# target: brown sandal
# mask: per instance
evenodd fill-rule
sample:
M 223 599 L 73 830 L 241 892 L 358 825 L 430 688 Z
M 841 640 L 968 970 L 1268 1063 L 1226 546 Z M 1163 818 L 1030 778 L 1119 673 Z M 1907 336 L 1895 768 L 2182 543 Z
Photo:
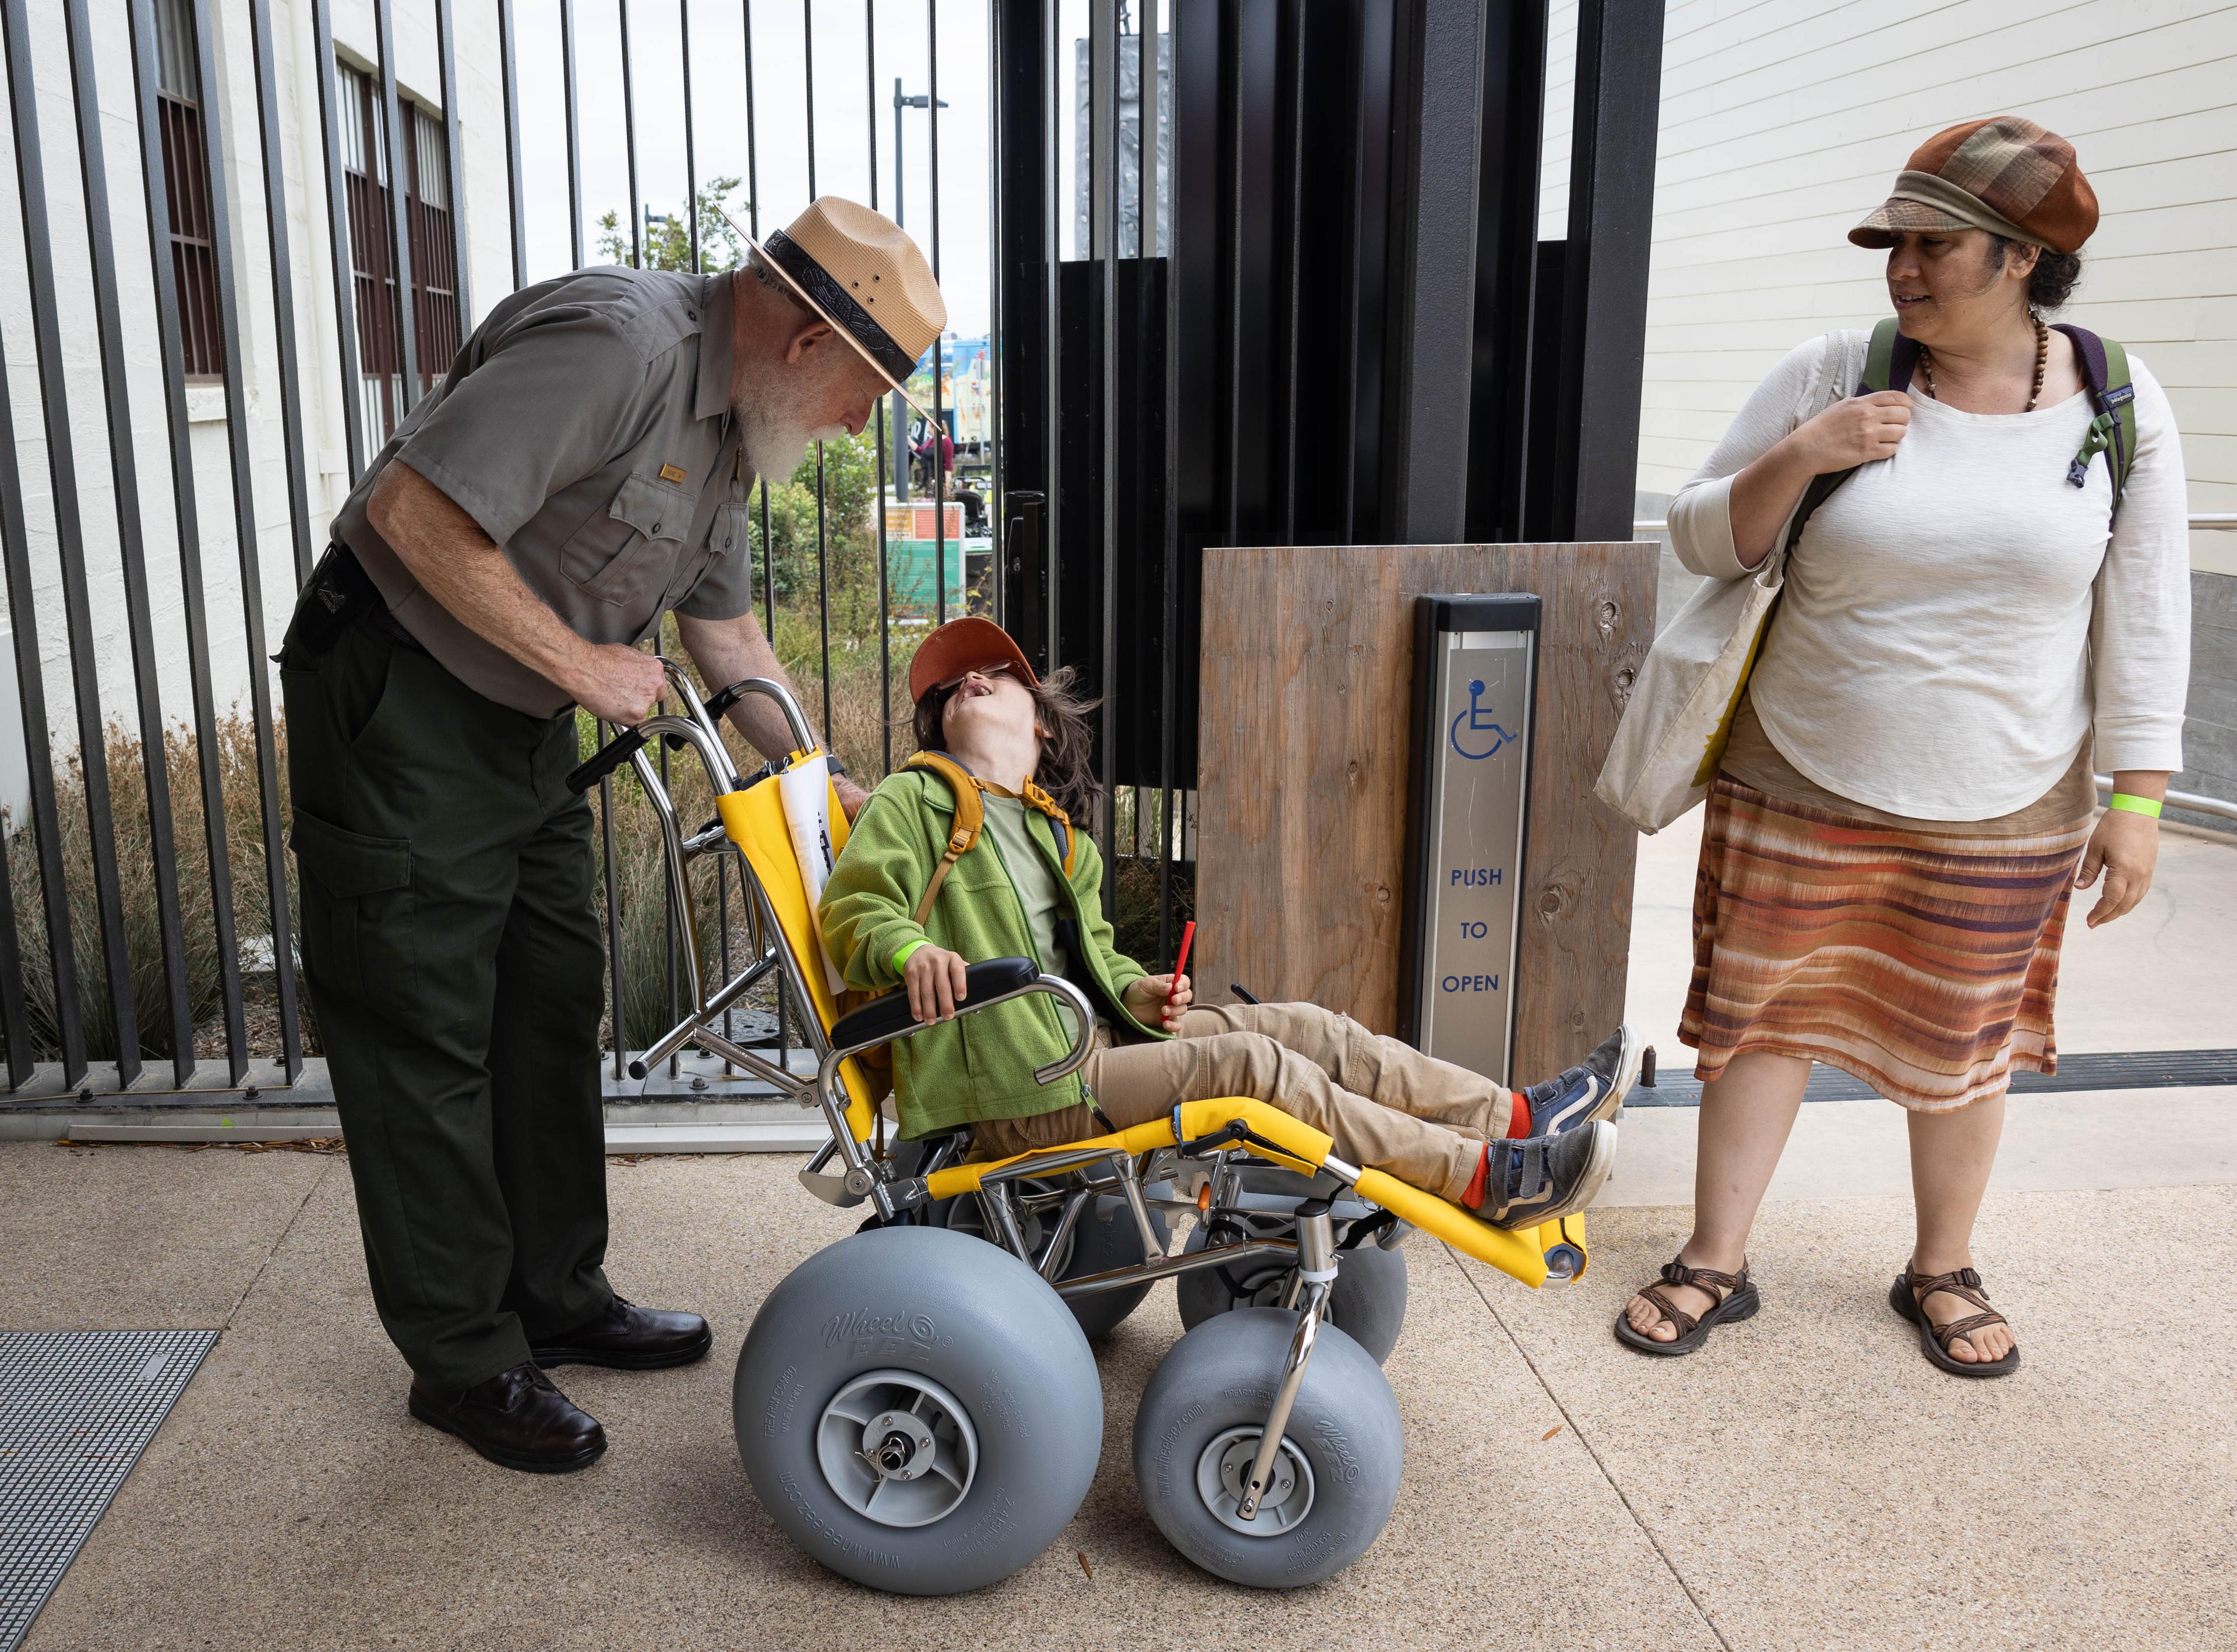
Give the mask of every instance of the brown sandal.
M 1634 1294 L 1651 1301 L 1679 1333 L 1671 1342 L 1661 1342 L 1632 1327 L 1626 1314 L 1620 1312 L 1613 1327 L 1617 1339 L 1643 1353 L 1658 1357 L 1674 1357 L 1696 1351 L 1716 1325 L 1751 1318 L 1760 1308 L 1760 1297 L 1745 1263 L 1737 1274 L 1688 1266 L 1680 1257 L 1662 1266 L 1660 1283 L 1648 1285 Z M 1676 1306 L 1666 1293 L 1665 1285 L 1694 1287 L 1722 1293 L 1715 1304 L 1698 1318 Z
M 1962 1335 L 1970 1343 L 1970 1334 L 1991 1325 L 2009 1323 L 1989 1305 L 1978 1272 L 1970 1267 L 1931 1276 L 1917 1276 L 1908 1265 L 1891 1286 L 1890 1306 L 1918 1326 L 1923 1351 L 1936 1366 L 1959 1377 L 1981 1378 L 2007 1376 L 2019 1366 L 2019 1351 L 2016 1346 L 1998 1360 L 1961 1362 L 1948 1351 L 1950 1344 Z M 1957 1297 L 1983 1311 L 1937 1326 L 1923 1307 L 1924 1300 L 1940 1292 Z

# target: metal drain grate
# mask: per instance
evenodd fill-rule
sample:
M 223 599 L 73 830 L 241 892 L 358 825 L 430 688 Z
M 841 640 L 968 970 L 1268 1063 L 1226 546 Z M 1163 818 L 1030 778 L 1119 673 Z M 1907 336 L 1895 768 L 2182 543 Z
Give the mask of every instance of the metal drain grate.
M 14 1652 L 49 1596 L 219 1334 L 205 1330 L 71 1332 L 0 1332 L 0 1652 Z
M 2163 1087 L 2237 1086 L 2237 1048 L 2179 1051 L 2073 1054 L 2060 1056 L 2057 1074 L 2014 1074 L 2009 1089 L 2015 1094 Z M 1809 1102 L 1871 1099 L 1878 1094 L 1865 1083 L 1834 1067 L 1820 1064 L 1813 1067 L 1804 1098 Z M 1634 1087 L 1627 1100 L 1627 1107 L 1698 1107 L 1702 1084 L 1689 1074 L 1661 1076 L 1654 1089 Z

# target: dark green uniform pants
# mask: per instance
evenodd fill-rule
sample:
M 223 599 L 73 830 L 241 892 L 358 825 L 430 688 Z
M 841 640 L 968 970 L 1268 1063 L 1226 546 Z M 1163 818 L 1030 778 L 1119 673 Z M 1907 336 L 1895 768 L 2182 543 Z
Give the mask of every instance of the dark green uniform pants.
M 306 983 L 346 1136 L 373 1296 L 383 1325 L 416 1372 L 442 1388 L 466 1387 L 528 1359 L 530 1345 L 591 1319 L 612 1297 L 602 1269 L 608 1230 L 597 1040 L 604 1006 L 601 937 L 592 908 L 591 812 L 562 782 L 577 760 L 572 715 L 533 718 L 482 698 L 424 653 L 360 619 L 313 657 L 294 631 L 281 657 Z

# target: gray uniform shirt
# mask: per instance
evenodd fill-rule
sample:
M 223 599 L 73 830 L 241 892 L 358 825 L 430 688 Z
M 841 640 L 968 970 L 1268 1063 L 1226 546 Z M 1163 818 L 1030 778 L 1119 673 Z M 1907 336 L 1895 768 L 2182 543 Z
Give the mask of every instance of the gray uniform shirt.
M 754 477 L 743 462 L 729 398 L 733 371 L 731 277 L 599 268 L 538 284 L 505 299 L 474 332 L 444 381 L 416 406 L 366 471 L 333 523 L 333 536 L 353 551 L 399 622 L 451 672 L 486 697 L 531 716 L 554 716 L 571 704 L 571 695 L 461 623 L 426 591 L 366 519 L 366 502 L 384 467 L 399 460 L 443 491 L 500 546 L 524 583 L 580 636 L 597 643 L 635 643 L 652 633 L 667 611 L 716 620 L 749 611 L 753 598 L 748 499 Z

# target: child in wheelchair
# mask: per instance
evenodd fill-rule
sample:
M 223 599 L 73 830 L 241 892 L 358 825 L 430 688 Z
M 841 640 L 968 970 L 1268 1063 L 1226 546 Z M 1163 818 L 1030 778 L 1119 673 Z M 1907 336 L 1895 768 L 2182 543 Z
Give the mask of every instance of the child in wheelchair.
M 1066 669 L 1041 682 L 1008 636 L 987 620 L 966 617 L 934 631 L 914 656 L 910 682 L 921 756 L 883 782 L 856 820 L 824 889 L 819 914 L 823 941 L 850 988 L 878 993 L 902 986 L 922 1030 L 893 1046 L 894 1101 L 904 1140 L 970 1127 L 974 1159 L 1001 1159 L 1160 1119 L 1183 1101 L 1242 1095 L 1273 1104 L 1333 1139 L 1339 1154 L 1459 1204 L 1495 1227 L 1528 1228 L 1583 1209 L 1607 1179 L 1616 1146 L 1613 1116 L 1637 1074 L 1640 1048 L 1628 1028 L 1620 1028 L 1580 1065 L 1521 1091 L 1511 1090 L 1310 1003 L 1196 1007 L 1189 978 L 1152 975 L 1116 950 L 1099 895 L 1104 869 L 1091 835 L 1071 823 L 1091 819 L 1100 793 L 1090 770 L 1091 730 Z M 958 1021 L 968 961 L 1025 955 L 1079 987 L 1096 1013 L 1095 1051 L 1078 1073 L 1045 1087 L 1033 1075 L 1074 1047 L 1069 1010 L 1037 994 Z M 960 788 L 975 792 L 976 809 L 958 803 Z M 960 818 L 984 815 L 975 835 Z

